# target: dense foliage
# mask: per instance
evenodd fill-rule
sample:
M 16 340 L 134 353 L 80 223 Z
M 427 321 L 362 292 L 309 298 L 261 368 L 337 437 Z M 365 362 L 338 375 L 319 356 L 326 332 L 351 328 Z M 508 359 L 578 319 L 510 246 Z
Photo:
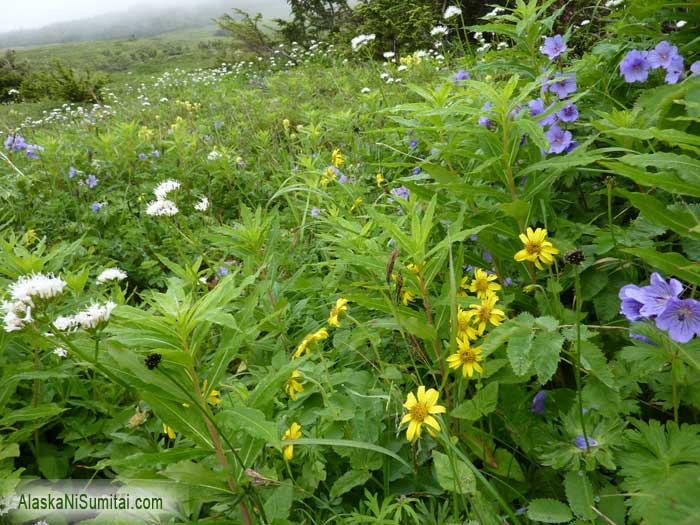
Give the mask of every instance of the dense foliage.
M 189 72 L 172 70 L 91 112 L 67 110 L 58 117 L 3 131 L 0 266 L 4 331 L 0 332 L 0 495 L 10 495 L 33 477 L 163 481 L 181 490 L 175 515 L 162 515 L 166 523 L 453 523 L 690 524 L 700 522 L 700 302 L 695 297 L 700 278 L 700 12 L 694 4 L 615 0 L 586 7 L 592 16 L 555 33 L 566 6 L 552 1 L 518 0 L 513 7 L 490 10 L 481 25 L 465 28 L 456 5 L 431 15 L 441 19 L 432 50 L 393 51 L 378 34 L 363 33 L 341 43 L 284 46 L 267 58 Z M 61 517 L 15 512 L 8 519 L 64 523 Z M 97 517 L 93 523 L 138 523 L 124 514 Z

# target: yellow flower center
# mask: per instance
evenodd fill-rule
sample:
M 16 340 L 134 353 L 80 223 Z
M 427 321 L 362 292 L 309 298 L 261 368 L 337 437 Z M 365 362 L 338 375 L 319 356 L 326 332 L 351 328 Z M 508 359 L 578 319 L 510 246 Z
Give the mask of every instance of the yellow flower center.
M 529 241 L 526 245 L 525 247 L 526 251 L 530 254 L 540 254 L 542 250 L 542 243 L 540 242 Z
M 488 321 L 491 315 L 491 313 L 492 309 L 490 305 L 486 304 L 482 304 L 479 308 L 478 313 L 479 320 L 484 322 Z
M 462 363 L 466 364 L 473 363 L 477 361 L 477 354 L 470 349 L 464 349 L 459 352 L 459 357 Z
M 414 420 L 422 423 L 428 415 L 428 407 L 421 403 L 416 403 L 410 410 L 411 418 Z
M 478 292 L 483 292 L 488 291 L 489 287 L 489 281 L 486 279 L 475 279 L 474 283 L 475 287 Z

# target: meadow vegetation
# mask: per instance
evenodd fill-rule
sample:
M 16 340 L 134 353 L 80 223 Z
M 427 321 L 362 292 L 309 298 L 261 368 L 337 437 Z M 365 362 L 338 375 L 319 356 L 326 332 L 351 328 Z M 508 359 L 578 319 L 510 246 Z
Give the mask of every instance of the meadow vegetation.
M 267 54 L 199 69 L 178 68 L 102 90 L 100 104 L 63 107 L 29 119 L 23 103 L 7 104 L 0 154 L 0 277 L 3 323 L 0 340 L 0 494 L 11 509 L 13 492 L 32 479 L 164 480 L 182 490 L 175 514 L 162 514 L 164 523 L 359 524 L 690 524 L 700 522 L 700 302 L 696 298 L 700 275 L 700 11 L 694 2 L 642 1 L 576 2 L 517 0 L 468 25 L 459 6 L 428 10 L 414 36 L 428 43 L 419 49 L 404 27 L 401 38 L 340 28 L 323 41 L 273 42 Z M 13 511 L 2 516 L 10 523 L 67 523 L 50 514 Z M 89 523 L 138 523 L 135 517 L 99 516 Z M 361 2 L 369 25 L 372 2 Z

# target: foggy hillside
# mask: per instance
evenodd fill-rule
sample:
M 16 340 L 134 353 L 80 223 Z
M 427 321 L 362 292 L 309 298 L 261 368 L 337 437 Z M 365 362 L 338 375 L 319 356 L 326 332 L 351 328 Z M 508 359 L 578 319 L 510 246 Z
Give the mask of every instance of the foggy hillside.
M 89 18 L 52 24 L 41 28 L 0 33 L 0 48 L 29 46 L 92 40 L 122 39 L 146 37 L 177 30 L 208 25 L 212 25 L 212 18 L 218 17 L 236 7 L 244 10 L 252 14 L 260 12 L 268 19 L 287 17 L 289 12 L 286 2 L 282 0 L 209 0 L 198 4 L 169 7 L 143 5 L 119 12 L 114 12 Z

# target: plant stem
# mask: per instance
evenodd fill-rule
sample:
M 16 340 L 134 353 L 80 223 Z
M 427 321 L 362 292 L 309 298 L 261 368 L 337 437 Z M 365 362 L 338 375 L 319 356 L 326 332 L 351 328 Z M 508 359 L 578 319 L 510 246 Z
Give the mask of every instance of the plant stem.
M 581 318 L 580 320 L 582 306 L 581 287 L 580 278 L 577 265 L 573 265 L 575 286 L 576 314 L 576 360 L 574 367 L 580 418 L 582 432 L 587 452 L 590 446 L 586 429 L 582 396 L 581 375 Z
M 678 360 L 677 358 L 677 354 L 674 354 L 671 363 L 672 394 L 673 412 L 674 422 L 678 425 L 678 419 L 679 399 L 678 395 L 677 372 L 678 367 L 677 364 Z

